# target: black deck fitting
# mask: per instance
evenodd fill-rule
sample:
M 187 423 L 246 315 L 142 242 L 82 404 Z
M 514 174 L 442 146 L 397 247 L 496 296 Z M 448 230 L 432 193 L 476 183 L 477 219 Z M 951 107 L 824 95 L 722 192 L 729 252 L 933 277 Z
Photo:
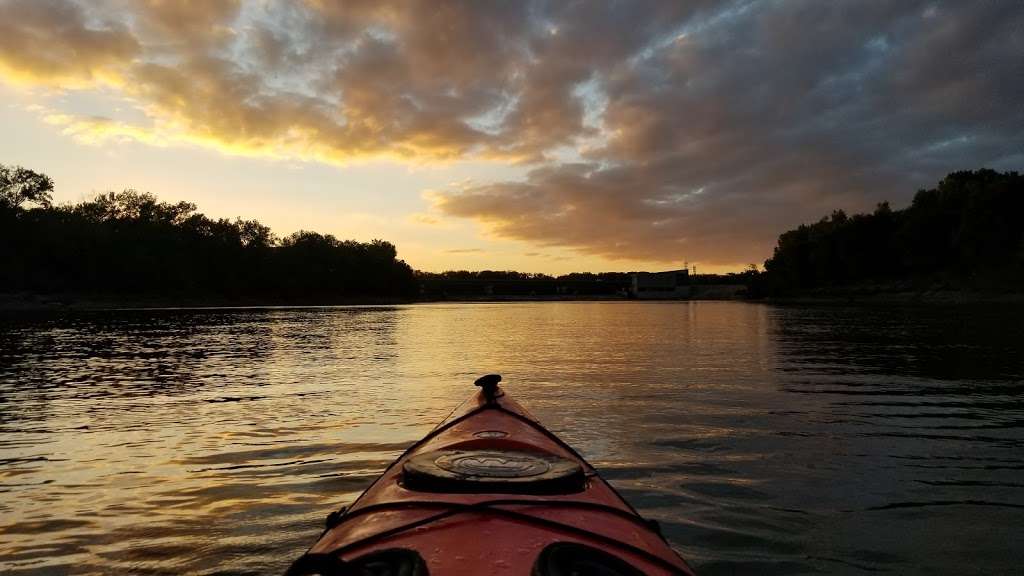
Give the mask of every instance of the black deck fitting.
M 498 384 L 502 379 L 501 375 L 497 374 L 489 374 L 480 377 L 475 381 L 474 385 L 481 387 L 486 399 L 489 403 L 495 401 Z

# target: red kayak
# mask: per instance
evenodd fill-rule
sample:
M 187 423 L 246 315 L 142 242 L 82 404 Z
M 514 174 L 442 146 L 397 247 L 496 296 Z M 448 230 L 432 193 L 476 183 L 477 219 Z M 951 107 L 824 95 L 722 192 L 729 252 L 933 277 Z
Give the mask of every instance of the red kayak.
M 496 574 L 541 576 L 596 575 L 693 575 L 693 571 L 662 537 L 656 524 L 642 518 L 578 453 L 537 422 L 498 386 L 501 376 L 489 375 L 476 380 L 481 390 L 442 423 L 398 458 L 351 506 L 328 516 L 327 528 L 310 550 L 292 564 L 286 575 L 400 575 L 404 576 Z

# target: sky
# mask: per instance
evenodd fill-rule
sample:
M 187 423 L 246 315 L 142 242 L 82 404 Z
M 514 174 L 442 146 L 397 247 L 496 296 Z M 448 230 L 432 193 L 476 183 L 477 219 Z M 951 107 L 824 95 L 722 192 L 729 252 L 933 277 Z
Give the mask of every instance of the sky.
M 781 232 L 839 209 L 865 212 L 884 200 L 899 208 L 950 171 L 980 168 L 1024 170 L 1024 5 L 1017 0 L 953 1 L 736 0 L 443 2 L 436 0 L 0 0 L 0 163 L 26 166 L 54 177 L 56 201 L 76 202 L 103 191 L 135 188 L 169 201 L 190 200 L 207 216 L 257 218 L 282 236 L 303 228 L 354 240 L 386 239 L 417 270 L 510 269 L 532 272 L 659 270 L 694 265 L 701 271 L 724 272 L 764 263 Z

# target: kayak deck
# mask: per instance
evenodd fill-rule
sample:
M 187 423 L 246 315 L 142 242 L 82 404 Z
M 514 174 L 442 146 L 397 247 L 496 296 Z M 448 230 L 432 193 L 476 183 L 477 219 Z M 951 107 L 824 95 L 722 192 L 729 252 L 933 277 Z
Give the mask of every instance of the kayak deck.
M 406 554 L 415 565 L 403 574 L 558 574 L 566 567 L 574 571 L 587 568 L 578 562 L 601 567 L 600 574 L 694 574 L 662 537 L 655 524 L 644 520 L 580 455 L 537 422 L 526 410 L 497 387 L 498 375 L 477 380 L 483 389 L 394 462 L 348 509 L 329 516 L 327 529 L 306 555 L 296 562 L 288 574 L 379 573 L 345 568 L 362 559 Z

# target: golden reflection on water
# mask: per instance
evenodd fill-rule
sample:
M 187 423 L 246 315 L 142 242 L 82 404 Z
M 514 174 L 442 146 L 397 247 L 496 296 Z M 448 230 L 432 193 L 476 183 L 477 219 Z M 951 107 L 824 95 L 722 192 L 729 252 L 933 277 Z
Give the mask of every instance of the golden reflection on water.
M 667 535 L 704 573 L 875 570 L 935 567 L 970 548 L 978 564 L 999 572 L 1009 566 L 1012 528 L 1024 520 L 1020 481 L 1023 409 L 1018 400 L 1022 369 L 1019 313 L 972 313 L 968 319 L 942 311 L 893 312 L 851 309 L 808 309 L 725 302 L 475 304 L 248 310 L 118 312 L 0 319 L 0 571 L 13 574 L 206 573 L 278 573 L 315 539 L 326 513 L 355 498 L 405 446 L 422 436 L 472 391 L 472 380 L 482 373 L 501 372 L 515 397 L 593 462 L 639 509 L 661 521 Z M 957 532 L 960 538 L 941 547 L 900 540 L 924 521 L 934 536 Z M 969 502 L 985 502 L 989 525 L 973 529 L 963 521 L 976 511 Z

